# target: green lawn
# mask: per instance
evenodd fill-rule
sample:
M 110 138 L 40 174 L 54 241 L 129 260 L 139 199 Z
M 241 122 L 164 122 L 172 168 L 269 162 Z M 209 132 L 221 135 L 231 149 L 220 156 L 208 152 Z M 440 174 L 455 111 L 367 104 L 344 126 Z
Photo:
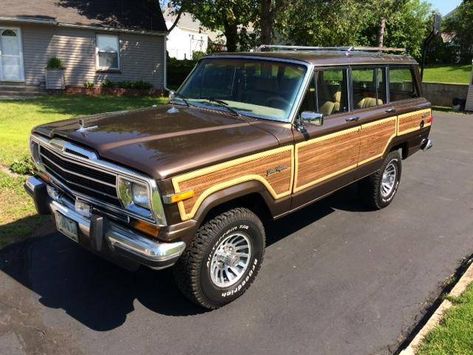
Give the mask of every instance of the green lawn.
M 49 122 L 85 115 L 105 112 L 131 109 L 163 103 L 165 99 L 149 98 L 105 97 L 55 96 L 48 96 L 31 100 L 7 101 L 0 101 L 0 248 L 10 243 L 30 235 L 44 220 L 35 214 L 33 203 L 23 189 L 23 185 L 26 177 L 9 174 L 8 169 L 13 162 L 29 155 L 28 140 L 31 129 L 35 126 Z
M 470 65 L 457 66 L 443 66 L 427 67 L 424 72 L 424 77 L 423 81 L 426 82 L 451 83 L 468 84 L 471 79 L 472 66 Z
M 418 352 L 419 355 L 445 355 L 450 354 L 454 355 L 469 354 L 473 354 L 473 285 L 470 285 L 461 297 L 451 300 L 455 305 L 447 313 L 441 325 L 428 334 L 424 342 Z

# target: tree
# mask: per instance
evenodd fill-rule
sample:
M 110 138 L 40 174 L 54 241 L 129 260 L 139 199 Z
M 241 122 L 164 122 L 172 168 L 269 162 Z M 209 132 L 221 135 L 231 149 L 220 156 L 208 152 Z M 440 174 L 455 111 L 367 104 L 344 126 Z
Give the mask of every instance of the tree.
M 470 64 L 473 56 L 473 0 L 464 0 L 462 4 L 458 7 L 452 16 L 446 20 L 445 29 L 448 32 L 454 33 L 455 36 L 453 40 L 454 43 L 459 49 L 460 62 Z
M 176 0 L 171 2 L 174 8 L 180 9 L 183 7 L 202 23 L 202 25 L 212 30 L 221 30 L 224 34 L 226 38 L 226 46 L 229 51 L 237 51 L 240 40 L 240 34 L 242 29 L 248 27 L 249 23 L 255 20 L 257 11 L 256 2 L 252 0 Z
M 339 0 L 335 1 L 313 0 L 298 0 L 292 2 L 290 7 L 281 14 L 285 18 L 277 22 L 278 30 L 285 36 L 287 42 L 301 45 L 324 46 L 345 46 L 356 45 L 367 46 L 406 47 L 412 56 L 419 57 L 421 53 L 422 43 L 427 33 L 428 24 L 430 20 L 430 5 L 424 1 L 418 0 L 367 0 L 363 2 L 355 0 Z M 303 21 L 295 21 L 294 19 L 302 18 L 300 14 L 304 14 Z
M 263 44 L 272 44 L 273 35 L 275 23 L 277 17 L 280 12 L 289 4 L 289 0 L 259 0 L 259 15 L 256 21 L 256 26 L 260 31 L 260 42 Z M 295 1 L 291 2 L 295 4 Z
M 324 0 L 298 0 L 294 2 L 282 12 L 280 12 L 277 24 L 278 33 L 289 43 L 300 45 L 327 46 L 333 46 L 355 44 L 357 41 L 357 34 L 362 30 L 362 22 L 364 14 L 363 9 L 364 5 L 360 1 L 352 0 L 322 1 Z

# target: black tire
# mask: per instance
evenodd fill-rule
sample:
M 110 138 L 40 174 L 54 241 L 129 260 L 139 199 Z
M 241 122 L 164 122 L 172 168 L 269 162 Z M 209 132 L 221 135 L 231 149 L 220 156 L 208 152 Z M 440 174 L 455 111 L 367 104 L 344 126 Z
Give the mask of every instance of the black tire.
M 398 189 L 400 182 L 402 170 L 402 165 L 400 153 L 397 151 L 392 151 L 387 156 L 380 170 L 361 181 L 361 191 L 362 197 L 367 206 L 372 209 L 381 209 L 387 207 L 392 201 Z M 386 194 L 387 190 L 383 190 L 383 175 L 387 170 L 389 166 L 390 172 L 394 168 L 395 174 L 392 189 Z
M 245 208 L 234 208 L 219 215 L 208 221 L 199 228 L 192 242 L 185 251 L 174 267 L 174 277 L 179 288 L 185 296 L 193 302 L 207 309 L 216 309 L 240 297 L 249 287 L 254 280 L 262 264 L 265 246 L 265 233 L 263 225 L 259 218 L 251 211 Z M 250 258 L 239 259 L 248 262 L 246 269 L 242 268 L 241 275 L 237 282 L 228 287 L 218 286 L 212 279 L 216 277 L 211 275 L 211 269 L 215 271 L 215 265 L 219 248 L 234 235 L 242 235 L 249 247 L 247 250 Z M 218 266 L 225 265 L 223 262 L 219 262 Z M 230 273 L 232 277 L 238 274 Z

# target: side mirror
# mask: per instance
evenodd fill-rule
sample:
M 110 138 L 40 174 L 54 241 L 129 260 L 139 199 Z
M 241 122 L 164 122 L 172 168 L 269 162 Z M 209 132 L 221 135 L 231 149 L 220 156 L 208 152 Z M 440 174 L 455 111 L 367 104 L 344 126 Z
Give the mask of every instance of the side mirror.
M 301 121 L 305 121 L 317 126 L 322 126 L 324 121 L 324 115 L 321 113 L 314 112 L 310 111 L 303 111 L 300 116 Z

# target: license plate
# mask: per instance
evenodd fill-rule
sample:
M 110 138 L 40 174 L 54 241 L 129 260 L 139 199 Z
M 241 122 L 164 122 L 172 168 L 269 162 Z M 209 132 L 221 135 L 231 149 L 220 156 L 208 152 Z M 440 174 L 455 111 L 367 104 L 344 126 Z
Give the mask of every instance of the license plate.
M 56 222 L 57 230 L 72 240 L 76 242 L 78 242 L 78 232 L 77 223 L 71 219 L 67 217 L 66 217 L 60 213 L 56 213 Z

